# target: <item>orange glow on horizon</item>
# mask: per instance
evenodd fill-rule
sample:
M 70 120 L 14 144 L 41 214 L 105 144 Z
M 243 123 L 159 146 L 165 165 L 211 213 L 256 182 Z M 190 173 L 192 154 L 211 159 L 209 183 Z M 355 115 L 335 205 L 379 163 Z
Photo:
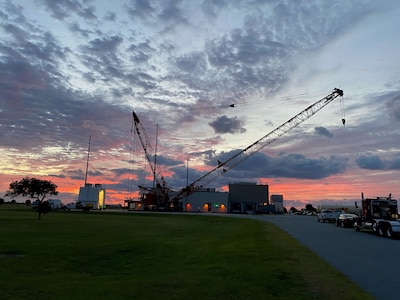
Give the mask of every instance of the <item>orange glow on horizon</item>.
M 393 172 L 396 171 L 382 173 L 361 171 L 357 170 L 348 173 L 335 175 L 322 179 L 304 179 L 282 178 L 261 178 L 257 181 L 261 184 L 268 184 L 269 188 L 269 194 L 279 194 L 283 195 L 285 201 L 293 201 L 301 204 L 316 203 L 328 201 L 346 201 L 359 200 L 362 191 L 368 197 L 386 196 L 391 192 L 394 199 L 400 199 L 400 195 L 396 193 L 395 187 L 397 182 L 393 181 Z M 39 175 L 35 172 L 18 175 L 12 174 L 0 174 L 0 192 L 3 196 L 8 189 L 11 182 L 20 180 L 24 177 L 33 177 L 51 181 L 56 184 L 59 195 L 51 197 L 61 199 L 63 203 L 69 203 L 77 200 L 80 187 L 84 184 L 83 179 L 71 179 L 68 175 L 68 170 L 64 170 L 59 174 L 65 174 L 65 177 L 59 176 Z M 93 184 L 100 183 L 106 190 L 106 204 L 124 204 L 126 199 L 139 197 L 139 191 L 115 190 L 108 187 L 118 184 L 123 180 L 132 179 L 133 175 L 126 173 L 117 176 L 112 172 L 107 173 L 91 177 L 87 181 Z M 208 187 L 214 187 L 228 193 L 228 184 L 218 187 L 211 183 Z M 208 170 L 211 168 L 206 166 L 198 169 Z M 152 181 L 152 176 L 148 176 L 147 178 Z M 6 201 L 11 200 L 7 198 Z

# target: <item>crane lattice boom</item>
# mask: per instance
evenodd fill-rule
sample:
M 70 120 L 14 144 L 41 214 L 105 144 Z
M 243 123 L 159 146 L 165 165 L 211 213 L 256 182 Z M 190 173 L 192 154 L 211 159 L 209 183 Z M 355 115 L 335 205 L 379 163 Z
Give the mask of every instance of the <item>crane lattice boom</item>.
M 166 195 L 167 191 L 166 183 L 163 176 L 160 167 L 156 163 L 154 159 L 154 155 L 156 155 L 155 151 L 154 151 L 147 134 L 138 117 L 134 111 L 132 111 L 133 120 L 136 132 L 142 145 L 147 160 L 153 173 L 157 186 L 157 187 L 161 189 L 161 193 Z
M 308 107 L 301 112 L 249 146 L 224 162 L 220 162 L 217 167 L 212 170 L 189 185 L 177 194 L 174 200 L 175 202 L 197 191 L 219 177 L 220 176 L 233 168 L 254 154 L 266 147 L 315 114 L 324 107 L 338 97 L 343 95 L 343 91 L 339 89 L 335 88 L 332 93 L 321 99 Z

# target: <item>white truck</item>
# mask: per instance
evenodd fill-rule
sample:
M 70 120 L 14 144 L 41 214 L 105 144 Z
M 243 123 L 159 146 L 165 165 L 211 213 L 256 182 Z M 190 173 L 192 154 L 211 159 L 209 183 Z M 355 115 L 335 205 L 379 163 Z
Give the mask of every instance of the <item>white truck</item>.
M 320 222 L 335 222 L 336 220 L 342 212 L 341 210 L 334 210 L 326 209 L 328 210 L 323 210 L 318 213 L 317 216 L 317 221 Z
M 62 203 L 60 199 L 51 199 L 47 200 L 50 205 L 52 210 L 57 210 L 62 208 Z

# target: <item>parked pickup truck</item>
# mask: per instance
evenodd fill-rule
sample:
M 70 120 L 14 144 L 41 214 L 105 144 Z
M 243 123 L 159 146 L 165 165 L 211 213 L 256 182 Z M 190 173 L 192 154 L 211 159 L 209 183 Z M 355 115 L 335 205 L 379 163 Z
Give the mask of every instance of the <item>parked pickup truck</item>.
M 317 215 L 317 218 L 318 222 L 335 222 L 337 218 L 342 212 L 343 211 L 337 211 L 331 210 L 327 209 L 329 210 L 324 210 L 320 211 Z

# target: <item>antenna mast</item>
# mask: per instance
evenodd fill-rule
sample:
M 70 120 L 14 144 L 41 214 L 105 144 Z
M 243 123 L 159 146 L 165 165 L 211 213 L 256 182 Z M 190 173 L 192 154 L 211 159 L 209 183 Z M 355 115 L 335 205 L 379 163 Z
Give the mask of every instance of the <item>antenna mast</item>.
M 88 147 L 87 160 L 86 165 L 85 180 L 84 185 L 86 188 L 87 180 L 88 171 L 89 159 L 90 152 L 91 140 L 91 136 L 90 134 Z

